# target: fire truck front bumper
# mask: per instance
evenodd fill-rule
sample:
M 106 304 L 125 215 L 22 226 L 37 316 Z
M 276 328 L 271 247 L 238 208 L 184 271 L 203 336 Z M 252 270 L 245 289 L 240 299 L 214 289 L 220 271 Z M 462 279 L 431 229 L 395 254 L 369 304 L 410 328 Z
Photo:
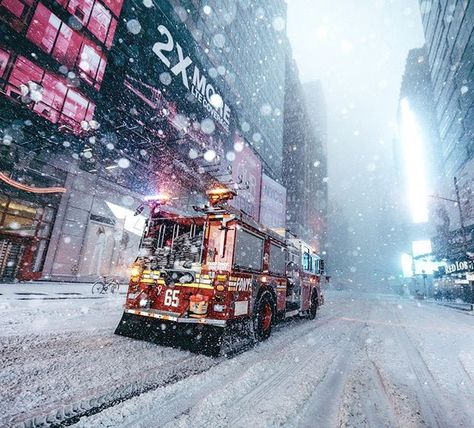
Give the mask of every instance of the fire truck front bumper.
M 224 320 L 213 319 L 204 317 L 202 318 L 196 318 L 179 316 L 179 315 L 173 312 L 169 312 L 152 309 L 125 309 L 124 313 L 135 315 L 167 321 L 185 324 L 202 324 L 211 325 L 219 327 L 225 327 L 227 322 Z

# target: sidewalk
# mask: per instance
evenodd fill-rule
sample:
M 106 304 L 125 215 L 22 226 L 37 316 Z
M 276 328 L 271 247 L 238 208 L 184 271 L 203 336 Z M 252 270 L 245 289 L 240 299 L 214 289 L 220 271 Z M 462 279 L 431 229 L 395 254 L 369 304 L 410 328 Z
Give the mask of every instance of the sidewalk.
M 467 312 L 473 312 L 473 309 L 471 304 L 460 301 L 436 300 L 432 298 L 428 299 L 425 299 L 424 301 L 428 303 L 436 304 L 442 306 Z M 419 302 L 423 302 L 423 300 L 422 300 Z
M 120 293 L 92 294 L 92 283 L 69 283 L 36 281 L 23 283 L 0 283 L 0 338 L 7 336 L 63 334 L 65 332 L 84 332 L 98 331 L 96 329 L 107 328 L 112 332 L 115 325 L 119 322 L 125 301 L 126 286 L 121 284 Z
M 31 281 L 33 282 L 13 283 L 0 283 L 0 300 L 54 300 L 77 299 L 102 299 L 111 293 L 101 294 L 92 294 L 92 283 L 51 282 L 45 281 Z M 126 286 L 122 284 L 118 293 L 122 295 L 126 294 Z

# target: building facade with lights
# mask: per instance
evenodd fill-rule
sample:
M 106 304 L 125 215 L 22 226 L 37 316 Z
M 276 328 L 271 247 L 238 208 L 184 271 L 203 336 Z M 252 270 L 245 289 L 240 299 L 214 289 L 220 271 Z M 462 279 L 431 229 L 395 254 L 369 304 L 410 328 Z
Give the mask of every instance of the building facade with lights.
M 0 162 L 0 258 L 0 281 L 41 279 L 90 281 L 100 275 L 127 276 L 127 267 L 136 255 L 145 217 L 132 214 L 145 195 L 165 190 L 177 197 L 176 211 L 185 213 L 204 200 L 206 189 L 212 182 L 241 183 L 242 191 L 238 206 L 259 219 L 262 171 L 272 180 L 281 178 L 283 153 L 284 48 L 286 8 L 283 1 L 262 2 L 256 10 L 248 1 L 231 3 L 191 1 L 77 0 L 1 0 L 0 5 L 2 37 L 0 41 L 0 90 L 2 144 Z
M 424 272 L 431 274 L 429 260 L 422 257 L 431 258 L 432 249 L 431 238 L 437 233 L 434 226 L 437 214 L 432 196 L 443 185 L 445 174 L 442 162 L 432 91 L 431 80 L 425 47 L 423 47 L 410 50 L 408 54 L 400 91 L 398 118 L 399 136 L 394 142 L 394 155 L 396 167 L 396 193 L 398 200 L 395 205 L 397 213 L 395 218 L 397 233 L 394 237 L 397 241 L 398 252 L 402 254 L 401 265 L 404 276 L 413 276 L 410 290 L 413 294 L 416 290 L 425 293 L 429 290 L 422 290 L 421 283 L 425 286 L 427 281 L 425 277 L 416 277 Z
M 438 211 L 444 228 L 434 241 L 436 254 L 444 258 L 461 260 L 466 257 L 466 252 L 474 252 L 474 92 L 473 88 L 474 74 L 472 63 L 474 48 L 474 2 L 420 2 L 426 45 L 426 53 L 432 85 L 433 97 L 438 128 L 441 156 L 445 177 L 445 185 L 440 188 L 439 195 L 445 199 L 438 198 Z M 461 211 L 456 201 L 459 194 Z

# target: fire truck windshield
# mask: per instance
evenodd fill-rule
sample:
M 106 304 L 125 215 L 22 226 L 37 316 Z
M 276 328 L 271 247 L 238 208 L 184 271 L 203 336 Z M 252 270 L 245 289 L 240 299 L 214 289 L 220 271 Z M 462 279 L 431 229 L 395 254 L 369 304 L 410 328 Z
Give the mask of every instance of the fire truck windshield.
M 178 269 L 180 268 L 189 269 L 201 262 L 203 237 L 203 223 L 201 219 L 176 217 L 172 218 L 163 216 L 158 218 L 151 218 L 145 231 L 141 244 L 140 258 L 153 269 L 163 268 L 172 269 Z

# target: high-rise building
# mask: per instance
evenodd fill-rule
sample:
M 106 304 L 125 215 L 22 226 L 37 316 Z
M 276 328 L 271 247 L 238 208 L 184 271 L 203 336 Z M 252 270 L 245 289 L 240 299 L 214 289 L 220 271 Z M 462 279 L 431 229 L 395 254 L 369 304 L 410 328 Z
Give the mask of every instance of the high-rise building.
M 439 212 L 445 227 L 448 231 L 443 239 L 451 248 L 451 258 L 459 257 L 469 249 L 474 248 L 474 137 L 474 92 L 472 86 L 474 75 L 472 60 L 474 53 L 474 4 L 470 2 L 424 2 L 420 0 L 427 55 L 431 77 L 436 116 L 439 130 L 441 157 L 444 166 L 445 180 L 444 197 L 456 200 L 454 181 L 455 177 L 461 202 L 461 216 L 457 206 L 449 201 L 439 202 Z M 462 215 L 465 223 L 462 231 L 460 219 Z
M 314 139 L 308 148 L 308 154 L 309 182 L 310 192 L 313 196 L 311 199 L 313 203 L 309 217 L 317 231 L 320 251 L 326 251 L 328 222 L 328 176 L 327 153 L 327 107 L 322 85 L 320 81 L 307 82 L 303 84 L 303 88 L 308 117 L 311 124 Z
M 327 164 L 324 146 L 325 137 L 324 132 L 325 128 L 322 93 L 319 86 L 311 84 L 304 88 L 300 82 L 297 67 L 288 50 L 285 92 L 284 132 L 283 184 L 287 189 L 287 227 L 295 235 L 311 244 L 319 252 L 325 251 L 327 232 Z
M 101 275 L 125 276 L 136 253 L 145 217 L 132 215 L 145 194 L 167 192 L 177 198 L 174 209 L 188 213 L 193 205 L 203 202 L 205 189 L 216 180 L 228 183 L 238 181 L 245 187 L 236 204 L 258 219 L 262 170 L 273 179 L 281 179 L 285 56 L 284 48 L 286 9 L 284 0 L 260 2 L 256 9 L 249 1 L 229 2 L 214 1 L 96 0 L 1 0 L 0 4 L 1 30 L 0 51 L 1 127 L 3 142 L 0 159 L 0 279 L 50 279 L 88 280 Z

